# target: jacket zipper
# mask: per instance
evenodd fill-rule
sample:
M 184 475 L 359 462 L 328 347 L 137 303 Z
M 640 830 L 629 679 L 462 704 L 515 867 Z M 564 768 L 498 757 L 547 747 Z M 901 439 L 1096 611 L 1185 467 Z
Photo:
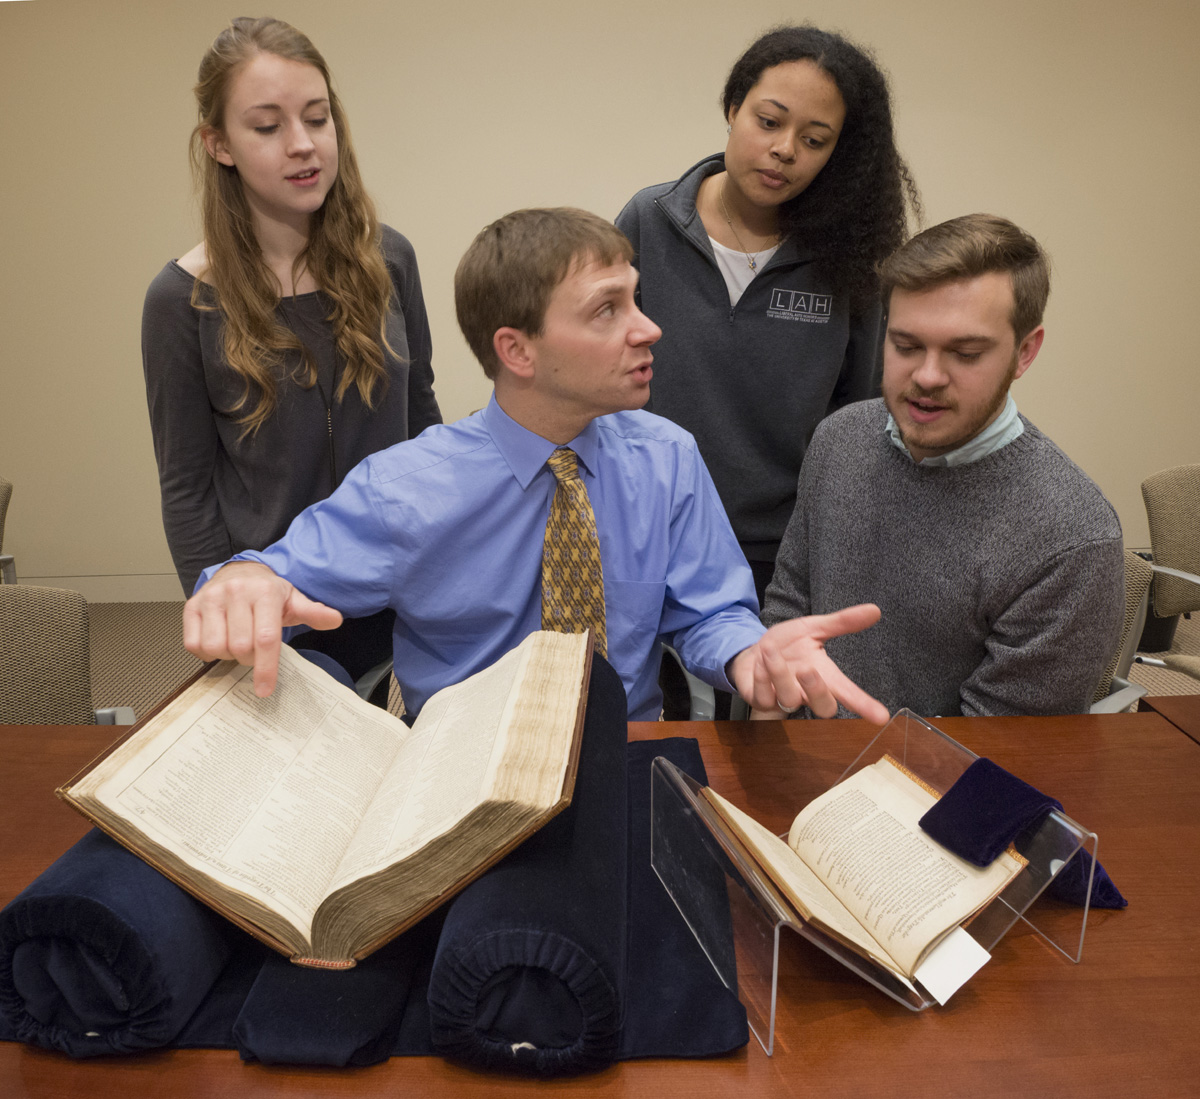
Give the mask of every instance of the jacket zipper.
M 685 240 L 705 258 L 724 284 L 724 280 L 715 258 L 702 248 L 690 235 L 686 229 L 668 209 L 663 206 L 659 198 L 654 198 L 654 204 L 671 224 L 675 226 Z M 775 263 L 776 257 L 774 254 L 761 271 L 756 272 L 751 284 L 770 270 Z M 735 322 L 737 305 L 732 304 L 728 307 L 727 316 L 727 323 L 731 325 Z M 798 261 L 793 260 L 789 263 L 796 265 Z

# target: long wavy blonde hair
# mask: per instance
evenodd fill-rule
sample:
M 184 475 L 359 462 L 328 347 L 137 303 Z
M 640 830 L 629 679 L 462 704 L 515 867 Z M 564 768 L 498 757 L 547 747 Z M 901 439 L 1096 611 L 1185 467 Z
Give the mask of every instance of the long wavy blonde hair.
M 192 293 L 193 306 L 221 310 L 224 352 L 229 365 L 243 377 L 247 386 L 233 411 L 241 411 L 246 431 L 251 434 L 275 411 L 281 364 L 287 352 L 300 351 L 301 365 L 293 379 L 306 389 L 317 381 L 315 360 L 299 338 L 275 319 L 281 288 L 264 261 L 253 227 L 251 212 L 236 168 L 220 164 L 205 148 L 204 134 L 223 131 L 225 110 L 233 80 L 240 68 L 260 51 L 314 66 L 325 78 L 340 160 L 337 177 L 320 209 L 313 214 L 309 241 L 294 270 L 307 269 L 332 303 L 331 321 L 337 349 L 345 363 L 336 392 L 339 401 L 353 384 L 369 408 L 377 390 L 388 384 L 383 351 L 392 352 L 385 335 L 392 285 L 379 247 L 380 230 L 373 203 L 363 186 L 344 111 L 332 86 L 326 62 L 307 37 L 280 19 L 241 17 L 220 34 L 202 60 L 195 89 L 199 119 L 190 139 L 191 162 L 200 193 L 207 266 L 202 278 L 215 292 L 216 302 L 198 279 Z

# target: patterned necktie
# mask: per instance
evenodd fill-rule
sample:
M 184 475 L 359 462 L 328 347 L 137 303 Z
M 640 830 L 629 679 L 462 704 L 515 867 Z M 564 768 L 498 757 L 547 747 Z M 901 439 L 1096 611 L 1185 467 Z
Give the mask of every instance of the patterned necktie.
M 547 461 L 558 482 L 546 527 L 542 565 L 542 629 L 577 634 L 590 627 L 594 631 L 595 651 L 606 657 L 606 631 L 603 574 L 594 514 L 586 488 L 578 473 L 576 454 L 567 447 L 558 447 Z

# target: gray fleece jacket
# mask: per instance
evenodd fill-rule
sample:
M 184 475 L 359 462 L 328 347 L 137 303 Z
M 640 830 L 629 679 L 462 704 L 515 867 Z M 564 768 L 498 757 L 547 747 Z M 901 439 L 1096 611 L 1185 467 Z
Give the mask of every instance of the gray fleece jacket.
M 704 159 L 677 181 L 646 188 L 633 197 L 615 221 L 634 245 L 643 311 L 664 330 L 656 348 L 649 409 L 680 424 L 695 436 L 746 556 L 756 560 L 772 560 L 794 507 L 797 477 L 812 430 L 830 410 L 879 394 L 882 324 L 879 304 L 852 313 L 846 292 L 837 292 L 816 272 L 813 257 L 786 239 L 733 308 L 695 202 L 702 179 L 724 169 L 721 154 Z
M 918 466 L 885 435 L 885 403 L 878 399 L 841 410 L 818 427 L 803 466 L 796 509 L 781 548 L 762 618 L 769 625 L 798 615 L 824 613 L 863 601 L 881 606 L 882 621 L 864 632 L 831 640 L 826 648 L 840 670 L 894 711 L 904 705 L 924 716 L 1086 713 L 1101 675 L 1115 649 L 1124 612 L 1122 537 L 1118 517 L 1097 486 L 1028 420 L 1019 438 L 974 463 L 950 467 Z

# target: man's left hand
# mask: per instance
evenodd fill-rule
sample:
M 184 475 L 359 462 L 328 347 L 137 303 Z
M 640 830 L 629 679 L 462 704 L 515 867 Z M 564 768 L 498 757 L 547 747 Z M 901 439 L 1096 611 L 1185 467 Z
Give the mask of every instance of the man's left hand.
M 728 663 L 728 677 L 743 698 L 754 710 L 791 712 L 805 705 L 818 717 L 834 717 L 839 703 L 877 725 L 885 724 L 890 716 L 887 709 L 850 680 L 834 663 L 825 650 L 825 642 L 830 638 L 860 631 L 874 625 L 882 614 L 875 604 L 859 604 L 831 614 L 807 616 L 779 623 L 767 630 L 756 644 L 744 650 Z

